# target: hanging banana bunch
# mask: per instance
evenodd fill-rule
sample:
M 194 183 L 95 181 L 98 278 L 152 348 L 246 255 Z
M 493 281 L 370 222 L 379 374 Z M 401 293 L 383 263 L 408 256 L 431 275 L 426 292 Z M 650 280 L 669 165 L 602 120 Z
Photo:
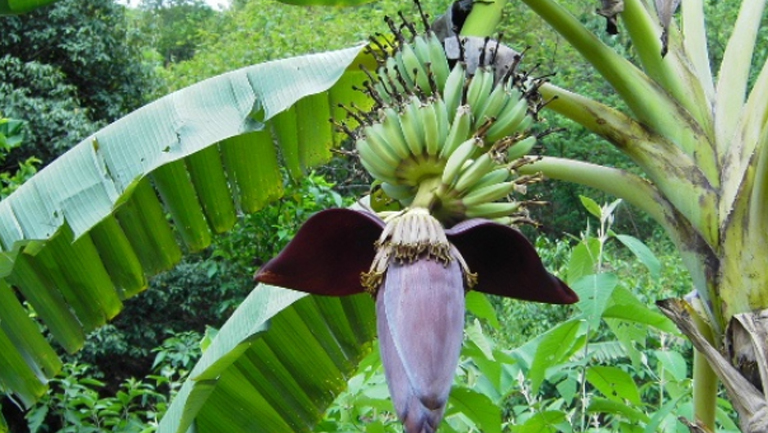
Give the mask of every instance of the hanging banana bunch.
M 529 132 L 540 104 L 537 89 L 539 81 L 517 73 L 515 67 L 520 55 L 514 59 L 515 65 L 497 64 L 498 52 L 505 47 L 496 41 L 485 39 L 478 53 L 463 52 L 457 61 L 449 61 L 442 42 L 429 29 L 423 34 L 417 33 L 413 24 L 404 19 L 400 25 L 387 19 L 394 36 L 390 39 L 380 35 L 372 39 L 370 50 L 378 60 L 378 69 L 364 90 L 376 103 L 371 112 L 363 113 L 354 107 L 346 109 L 362 125 L 354 131 L 346 129 L 353 139 L 361 163 L 387 197 L 405 207 L 412 206 L 428 208 L 434 217 L 448 226 L 469 218 L 485 218 L 508 224 L 526 219 L 525 207 L 520 203 L 508 200 L 512 193 L 522 190 L 533 178 L 516 178 L 514 171 L 536 143 L 536 137 Z M 473 69 L 468 71 L 466 60 L 474 54 Z M 420 203 L 413 203 L 421 189 Z M 460 47 L 466 47 L 466 41 L 458 40 Z

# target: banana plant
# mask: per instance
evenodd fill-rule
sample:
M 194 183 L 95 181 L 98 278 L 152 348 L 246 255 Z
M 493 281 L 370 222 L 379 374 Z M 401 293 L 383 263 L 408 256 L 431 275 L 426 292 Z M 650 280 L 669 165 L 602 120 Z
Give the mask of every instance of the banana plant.
M 546 177 L 592 186 L 626 200 L 651 215 L 674 241 L 694 282 L 694 292 L 685 300 L 664 300 L 660 305 L 697 347 L 694 376 L 695 424 L 713 430 L 716 387 L 715 374 L 723 381 L 746 433 L 766 430 L 766 384 L 768 380 L 765 312 L 768 307 L 768 255 L 765 184 L 768 177 L 768 62 L 761 67 L 751 89 L 748 85 L 758 30 L 765 15 L 765 0 L 743 0 L 719 68 L 713 73 L 706 42 L 704 2 L 695 0 L 681 2 L 631 0 L 603 2 L 603 13 L 629 35 L 640 62 L 638 67 L 608 47 L 555 0 L 522 0 L 559 33 L 608 81 L 630 110 L 629 114 L 550 83 L 539 88 L 544 98 L 553 100 L 546 107 L 575 121 L 621 150 L 646 174 L 644 178 L 616 168 L 548 156 L 519 170 L 523 173 L 543 173 Z M 464 25 L 462 32 L 480 36 L 491 35 L 490 20 L 498 20 L 504 1 L 478 2 Z M 677 22 L 673 15 L 678 5 L 682 8 Z

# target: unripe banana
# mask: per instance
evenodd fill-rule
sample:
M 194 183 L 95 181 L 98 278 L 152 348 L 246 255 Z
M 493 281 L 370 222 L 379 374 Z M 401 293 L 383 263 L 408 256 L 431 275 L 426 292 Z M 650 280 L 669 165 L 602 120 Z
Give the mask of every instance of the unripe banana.
M 416 58 L 416 54 L 413 54 L 413 58 L 408 58 L 409 65 L 405 65 L 405 58 L 403 55 L 403 49 L 411 46 L 407 44 L 403 44 L 400 49 L 395 55 L 395 62 L 397 62 L 397 66 L 400 71 L 400 75 L 405 80 L 405 84 L 408 88 L 408 93 L 412 93 L 414 88 L 416 88 L 416 84 L 413 80 L 413 71 L 414 65 L 418 64 L 420 65 L 418 58 Z
M 432 63 L 429 47 L 424 35 L 420 35 L 415 37 L 412 44 L 415 52 L 418 57 L 419 61 L 424 69 L 426 70 L 426 63 Z
M 533 116 L 529 115 L 526 115 L 523 119 L 518 126 L 517 130 L 520 131 L 525 131 L 529 129 L 533 124 L 534 120 Z
M 449 156 L 443 171 L 441 178 L 442 184 L 450 188 L 456 181 L 456 178 L 459 174 L 464 163 L 471 158 L 475 151 L 481 143 L 476 137 L 472 137 L 459 145 Z
M 479 179 L 474 185 L 472 190 L 480 189 L 486 186 L 501 183 L 507 180 L 510 176 L 510 170 L 506 167 L 501 167 L 489 172 Z
M 410 102 L 406 104 L 399 118 L 401 128 L 403 135 L 412 155 L 418 157 L 423 154 L 426 144 L 424 138 L 424 132 L 421 124 L 421 120 L 418 111 L 421 104 L 417 96 L 412 96 Z
M 477 125 L 481 125 L 490 118 L 497 118 L 509 100 L 510 96 L 505 85 L 500 84 L 495 86 L 486 100 L 484 105 L 477 111 L 476 122 Z
M 398 73 L 397 70 L 397 60 L 393 57 L 387 57 L 386 65 L 379 68 L 379 76 L 382 77 L 382 81 L 389 91 L 390 95 L 401 95 L 406 92 L 397 77 Z
M 461 199 L 462 203 L 467 207 L 470 207 L 482 203 L 495 201 L 505 197 L 514 191 L 515 186 L 515 182 L 503 182 L 472 189 Z
M 379 96 L 385 104 L 392 104 L 393 100 L 391 95 L 390 90 L 384 82 L 388 80 L 384 76 L 380 76 L 381 78 L 377 82 L 373 84 L 374 89 L 375 89 Z
M 402 132 L 399 119 L 400 115 L 393 107 L 386 107 L 384 110 L 384 119 L 382 122 L 383 130 L 383 134 L 389 144 L 401 160 L 405 160 L 409 158 L 411 154 Z
M 494 168 L 494 162 L 489 153 L 486 152 L 476 159 L 474 163 L 461 172 L 456 182 L 455 187 L 456 190 L 462 192 L 471 189 L 477 181 Z
M 428 46 L 430 54 L 430 58 L 432 69 L 438 89 L 443 89 L 450 71 L 447 58 L 443 46 L 441 42 L 433 32 L 429 32 Z
M 485 142 L 492 143 L 517 131 L 527 112 L 528 103 L 526 99 L 521 99 L 513 104 L 511 101 L 507 104 L 499 115 L 494 123 L 488 130 L 485 136 Z
M 436 104 L 433 102 L 421 106 L 418 110 L 424 130 L 424 137 L 426 144 L 426 153 L 433 156 L 437 155 L 442 144 L 439 140 L 440 136 L 439 129 L 439 123 L 436 110 Z
M 396 167 L 400 164 L 401 160 L 395 151 L 390 145 L 384 135 L 384 127 L 380 123 L 375 123 L 364 128 L 363 131 L 365 138 L 371 149 L 378 157 L 381 161 L 390 166 Z
M 393 185 L 387 182 L 383 182 L 381 185 L 383 192 L 389 197 L 396 200 L 405 200 L 410 198 L 415 195 L 415 191 L 413 187 L 409 185 Z
M 409 44 L 402 44 L 399 53 L 395 55 L 401 59 L 404 70 L 404 75 L 410 78 L 412 87 L 415 83 L 427 94 L 431 93 L 427 75 L 423 65 L 420 61 L 412 46 Z
M 386 74 L 389 79 L 390 85 L 394 91 L 401 95 L 409 93 L 412 88 L 413 84 L 410 80 L 407 74 L 403 75 L 399 71 L 403 70 L 400 60 L 402 56 L 393 56 L 386 59 Z M 407 89 L 403 87 L 402 79 Z
M 536 143 L 536 136 L 529 136 L 510 146 L 507 152 L 507 159 L 511 161 L 512 160 L 517 159 L 529 153 L 533 147 Z
M 373 151 L 370 144 L 364 139 L 358 139 L 355 144 L 360 157 L 360 162 L 369 173 L 375 178 L 379 180 L 393 184 L 399 184 L 395 172 L 395 167 L 389 166 L 380 159 Z
M 444 147 L 451 126 L 446 106 L 444 100 L 438 94 L 435 103 L 435 109 L 438 121 L 438 145 L 441 152 Z
M 503 202 L 501 203 L 483 203 L 468 207 L 465 211 L 465 216 L 468 218 L 484 218 L 488 219 L 505 217 L 519 210 L 521 204 L 517 202 Z
M 454 118 L 440 154 L 440 158 L 448 158 L 469 136 L 471 132 L 471 126 L 472 122 L 471 109 L 465 105 L 464 106 L 460 106 L 456 109 Z
M 477 128 L 484 122 L 478 118 L 479 112 L 482 107 L 485 103 L 490 94 L 490 91 L 493 85 L 494 74 L 486 67 L 478 67 L 467 90 L 467 95 L 466 102 L 472 109 L 474 122 L 474 127 Z
M 446 104 L 448 113 L 454 113 L 461 103 L 462 96 L 464 85 L 466 79 L 465 66 L 462 62 L 457 62 L 456 64 L 448 76 L 443 91 L 443 98 Z

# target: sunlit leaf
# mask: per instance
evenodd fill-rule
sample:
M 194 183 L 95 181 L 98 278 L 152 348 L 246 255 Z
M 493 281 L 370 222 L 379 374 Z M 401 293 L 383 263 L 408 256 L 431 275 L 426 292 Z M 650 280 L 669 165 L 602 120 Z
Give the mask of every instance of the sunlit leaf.
M 571 285 L 573 289 L 578 295 L 580 300 L 577 305 L 590 325 L 595 329 L 600 321 L 604 310 L 610 298 L 613 291 L 618 283 L 618 276 L 608 273 L 601 273 L 603 274 L 590 275 L 583 277 Z
M 592 366 L 587 369 L 586 378 L 590 383 L 609 399 L 617 401 L 621 401 L 625 400 L 636 405 L 642 405 L 638 388 L 633 379 L 628 373 L 618 367 L 604 366 Z
M 648 269 L 653 277 L 658 277 L 661 271 L 661 264 L 658 259 L 648 247 L 640 240 L 634 237 L 627 235 L 618 234 L 615 237 L 631 251 Z
M 454 411 L 460 412 L 477 425 L 480 431 L 491 433 L 501 433 L 501 408 L 495 404 L 485 395 L 470 389 L 461 387 L 454 387 L 451 392 L 450 397 L 450 403 L 451 411 L 448 415 Z

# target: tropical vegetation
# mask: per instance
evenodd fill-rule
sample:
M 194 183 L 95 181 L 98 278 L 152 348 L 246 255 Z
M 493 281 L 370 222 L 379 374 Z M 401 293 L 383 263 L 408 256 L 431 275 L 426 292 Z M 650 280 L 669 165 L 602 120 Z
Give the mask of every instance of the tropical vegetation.
M 35 171 L 36 157 L 45 165 L 76 141 L 82 142 L 0 203 L 3 266 L 0 386 L 7 392 L 0 429 L 27 425 L 34 431 L 105 429 L 180 431 L 194 424 L 200 431 L 397 431 L 399 427 L 385 389 L 375 337 L 373 304 L 364 296 L 336 299 L 311 297 L 264 286 L 249 293 L 248 275 L 272 257 L 311 213 L 324 208 L 345 206 L 367 192 L 370 179 L 354 157 L 330 160 L 334 148 L 347 155 L 351 145 L 325 121 L 343 122 L 347 114 L 336 105 L 371 107 L 371 98 L 349 89 L 361 86 L 376 63 L 358 48 L 326 53 L 320 51 L 351 46 L 378 31 L 384 15 L 394 16 L 403 5 L 386 2 L 338 10 L 242 2 L 221 13 L 194 2 L 97 13 L 78 38 L 118 31 L 113 47 L 89 45 L 88 40 L 61 40 L 62 53 L 52 57 L 35 56 L 48 26 L 35 14 L 76 12 L 81 3 L 64 1 L 2 22 L 9 38 L 1 98 L 3 115 L 28 122 L 3 121 L 10 162 L 3 165 L 11 190 Z M 598 17 L 591 2 L 535 0 L 505 6 L 510 19 L 491 29 L 502 3 L 477 3 L 461 32 L 482 37 L 503 30 L 505 43 L 515 48 L 529 45 L 522 68 L 535 77 L 558 73 L 540 86 L 547 129 L 565 129 L 543 137 L 533 152 L 547 155 L 519 169 L 521 176 L 543 174 L 601 190 L 533 184 L 527 194 L 553 203 L 530 212 L 546 229 L 535 245 L 546 266 L 582 298 L 574 307 L 544 308 L 470 293 L 466 300 L 469 313 L 455 381 L 439 431 L 761 431 L 765 408 L 761 315 L 765 296 L 761 185 L 766 124 L 765 12 L 762 0 L 734 3 L 684 2 L 678 14 L 676 2 L 604 1 Z M 85 139 L 100 127 L 153 98 L 233 68 L 308 52 L 317 54 L 243 69 L 165 97 Z M 648 305 L 661 298 L 676 298 L 661 306 L 697 348 L 694 356 L 675 325 Z M 285 26 L 307 25 L 306 39 L 286 38 Z M 206 335 L 199 363 L 189 328 Z M 0 9 L 18 13 L 31 8 L 23 2 L 7 2 Z M 427 2 L 422 6 L 433 15 L 448 9 L 448 3 Z M 120 17 L 124 24 L 100 25 L 103 16 Z M 111 370 L 105 367 L 120 358 L 130 361 Z M 160 35 L 181 20 L 177 34 Z M 717 393 L 716 375 L 724 383 L 725 394 Z M 135 326 L 163 314 L 153 326 Z M 558 33 L 541 29 L 542 18 Z M 15 406 L 30 408 L 24 419 Z

